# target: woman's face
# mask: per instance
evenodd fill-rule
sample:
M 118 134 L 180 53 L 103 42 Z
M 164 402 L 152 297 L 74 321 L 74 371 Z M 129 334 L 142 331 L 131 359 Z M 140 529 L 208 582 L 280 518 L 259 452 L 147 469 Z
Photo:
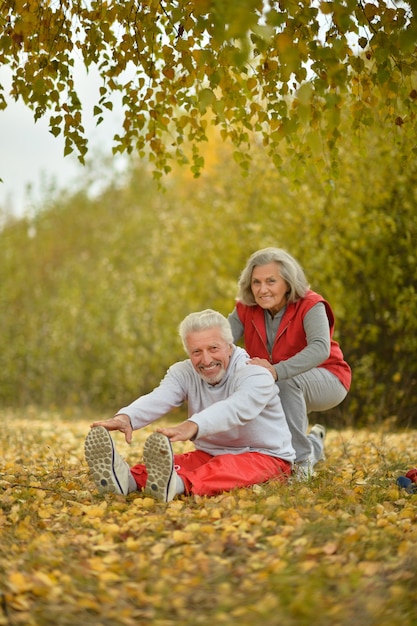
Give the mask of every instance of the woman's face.
M 273 316 L 287 304 L 287 293 L 289 289 L 288 285 L 281 276 L 279 263 L 274 262 L 265 265 L 257 266 L 253 269 L 251 280 L 251 289 L 255 300 L 258 305 L 264 309 L 268 310 Z

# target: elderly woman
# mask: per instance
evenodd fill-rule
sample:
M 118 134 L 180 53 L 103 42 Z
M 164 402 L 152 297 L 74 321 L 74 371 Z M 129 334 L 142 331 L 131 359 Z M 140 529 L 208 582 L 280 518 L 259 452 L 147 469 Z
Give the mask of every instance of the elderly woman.
M 258 251 L 251 255 L 240 277 L 236 307 L 228 317 L 235 342 L 244 337 L 245 347 L 251 358 L 250 363 L 261 365 L 269 370 L 276 381 L 296 452 L 296 470 L 300 479 L 308 478 L 312 475 L 314 465 L 324 457 L 324 443 L 326 432 L 324 426 L 316 424 L 307 435 L 309 412 L 327 410 L 336 406 L 346 397 L 351 384 L 351 370 L 344 358 L 338 343 L 333 339 L 334 325 L 334 315 L 328 302 L 320 295 L 311 290 L 301 266 L 289 253 L 282 249 L 270 247 Z

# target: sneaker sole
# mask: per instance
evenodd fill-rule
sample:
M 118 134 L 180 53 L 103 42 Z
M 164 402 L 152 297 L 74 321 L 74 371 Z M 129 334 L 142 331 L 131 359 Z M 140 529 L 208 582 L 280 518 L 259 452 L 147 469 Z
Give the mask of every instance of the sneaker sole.
M 123 491 L 113 471 L 114 457 L 114 450 L 112 440 L 108 431 L 104 427 L 98 426 L 91 429 L 85 441 L 85 457 L 95 484 L 100 493 L 112 493 L 123 494 Z
M 160 433 L 155 432 L 148 437 L 144 444 L 143 457 L 148 476 L 144 492 L 156 499 L 165 502 L 167 501 L 169 484 L 173 473 L 173 454 L 171 444 L 168 437 Z

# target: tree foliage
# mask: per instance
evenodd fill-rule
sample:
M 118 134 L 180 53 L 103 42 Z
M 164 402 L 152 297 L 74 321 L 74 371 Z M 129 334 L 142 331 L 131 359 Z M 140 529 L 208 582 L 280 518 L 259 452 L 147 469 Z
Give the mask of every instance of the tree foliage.
M 276 167 L 281 165 L 282 145 L 302 156 L 323 160 L 329 169 L 336 166 L 342 113 L 348 111 L 351 119 L 350 132 L 359 137 L 366 126 L 376 129 L 383 125 L 391 129 L 393 142 L 407 133 L 416 135 L 417 69 L 417 24 L 413 2 L 386 0 L 359 1 L 263 0 L 148 0 L 144 2 L 137 0 L 3 0 L 0 9 L 0 64 L 8 65 L 12 73 L 11 98 L 20 99 L 34 111 L 35 120 L 48 114 L 51 134 L 65 136 L 65 155 L 76 150 L 82 163 L 87 151 L 82 108 L 74 73 L 75 59 L 81 60 L 87 69 L 95 68 L 102 79 L 93 113 L 99 125 L 119 95 L 124 112 L 122 127 L 114 138 L 114 152 L 135 152 L 152 160 L 157 177 L 170 170 L 173 162 L 188 163 L 197 177 L 205 163 L 200 144 L 208 139 L 210 124 L 217 126 L 224 140 L 230 140 L 235 149 L 235 158 L 245 170 L 249 167 L 251 145 L 259 138 Z M 0 108 L 7 107 L 7 94 L 0 88 Z

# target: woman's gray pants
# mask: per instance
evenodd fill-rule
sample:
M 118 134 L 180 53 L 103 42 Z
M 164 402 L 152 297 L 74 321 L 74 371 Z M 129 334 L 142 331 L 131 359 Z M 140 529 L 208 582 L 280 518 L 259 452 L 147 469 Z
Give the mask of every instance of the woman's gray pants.
M 347 394 L 347 390 L 335 375 L 323 368 L 318 367 L 289 379 L 277 381 L 282 405 L 292 436 L 292 443 L 296 453 L 296 463 L 309 460 L 313 467 L 323 455 L 324 442 L 313 434 L 307 435 L 308 423 L 308 413 L 315 411 L 324 411 L 339 405 Z

